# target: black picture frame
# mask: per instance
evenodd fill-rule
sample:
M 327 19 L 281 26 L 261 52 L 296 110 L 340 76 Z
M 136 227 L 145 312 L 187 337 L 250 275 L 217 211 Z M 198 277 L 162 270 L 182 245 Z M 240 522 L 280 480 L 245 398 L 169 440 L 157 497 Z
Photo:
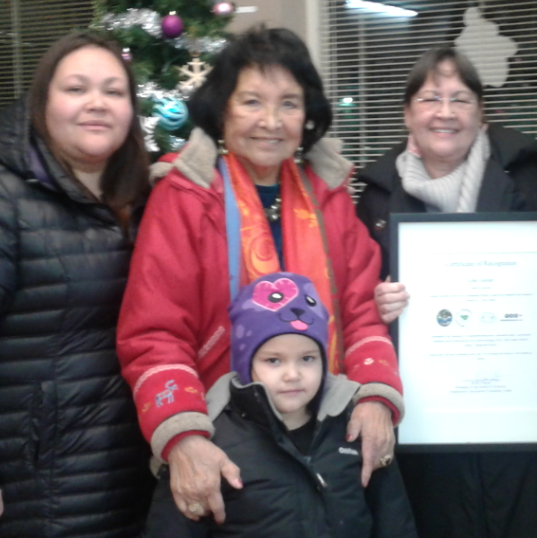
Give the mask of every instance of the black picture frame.
M 455 214 L 439 213 L 395 213 L 390 215 L 390 274 L 392 282 L 398 282 L 400 270 L 400 228 L 408 223 L 440 223 L 453 222 L 455 227 L 457 223 L 486 222 L 505 222 L 534 221 L 537 225 L 537 212 L 492 212 L 488 213 L 459 213 Z M 405 453 L 442 452 L 454 452 L 533 451 L 537 450 L 537 422 L 536 425 L 536 442 L 474 443 L 401 443 L 398 430 L 396 430 L 396 451 Z M 399 358 L 400 338 L 400 325 L 398 319 L 391 324 L 390 332 Z M 537 251 L 537 233 L 534 245 L 529 246 Z M 407 415 L 404 420 L 413 419 Z M 535 273 L 537 279 L 537 266 Z M 537 391 L 537 378 L 535 387 Z

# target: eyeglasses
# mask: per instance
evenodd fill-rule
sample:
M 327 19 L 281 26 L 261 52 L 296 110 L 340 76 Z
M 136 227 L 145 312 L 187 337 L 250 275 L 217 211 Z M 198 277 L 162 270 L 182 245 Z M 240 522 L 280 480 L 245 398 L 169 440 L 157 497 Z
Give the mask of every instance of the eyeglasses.
M 468 110 L 472 105 L 476 103 L 476 100 L 465 96 L 461 96 L 443 97 L 439 95 L 433 95 L 429 96 L 411 99 L 412 101 L 418 103 L 422 107 L 426 109 L 431 110 L 440 108 L 444 101 L 448 101 L 453 109 L 459 111 Z

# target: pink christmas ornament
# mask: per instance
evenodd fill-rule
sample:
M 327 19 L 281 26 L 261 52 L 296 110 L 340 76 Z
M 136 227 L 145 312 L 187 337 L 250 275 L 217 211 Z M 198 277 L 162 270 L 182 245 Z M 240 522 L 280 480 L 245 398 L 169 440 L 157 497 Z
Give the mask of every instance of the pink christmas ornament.
M 130 62 L 132 59 L 132 55 L 129 47 L 122 49 L 122 57 L 126 62 Z
M 220 2 L 216 4 L 215 4 L 213 8 L 213 13 L 217 16 L 227 16 L 232 15 L 235 10 L 233 3 L 229 2 Z
M 172 12 L 164 17 L 163 18 L 161 24 L 162 33 L 166 38 L 171 39 L 175 38 L 180 36 L 183 30 L 183 23 L 181 18 L 174 13 L 176 12 Z

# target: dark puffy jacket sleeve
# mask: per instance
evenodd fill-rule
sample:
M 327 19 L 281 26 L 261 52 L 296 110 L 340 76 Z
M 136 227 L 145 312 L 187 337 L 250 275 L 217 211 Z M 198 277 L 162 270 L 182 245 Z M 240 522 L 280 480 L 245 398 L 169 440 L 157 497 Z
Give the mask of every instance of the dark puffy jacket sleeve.
M 8 173 L 0 170 L 0 317 L 4 314 L 10 302 L 12 296 L 16 288 L 17 276 L 17 265 L 18 234 L 16 228 L 17 219 L 15 206 L 9 195 L 5 184 Z

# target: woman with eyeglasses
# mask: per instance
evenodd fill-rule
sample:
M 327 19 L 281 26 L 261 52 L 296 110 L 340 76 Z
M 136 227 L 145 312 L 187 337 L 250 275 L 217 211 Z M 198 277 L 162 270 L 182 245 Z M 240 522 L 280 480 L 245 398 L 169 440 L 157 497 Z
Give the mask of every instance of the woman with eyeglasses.
M 483 122 L 483 87 L 475 68 L 461 53 L 451 48 L 434 48 L 425 53 L 414 66 L 408 78 L 404 99 L 405 124 L 409 130 L 409 137 L 359 174 L 359 179 L 367 185 L 357 208 L 358 214 L 381 247 L 383 259 L 383 278 L 389 276 L 389 223 L 390 213 L 528 211 L 537 210 L 537 141 L 516 131 Z M 537 453 L 496 453 L 485 453 L 400 455 L 400 462 L 421 538 L 529 538 L 535 536 L 537 525 Z M 378 310 L 384 322 L 388 324 L 400 315 L 410 298 L 403 284 L 388 280 L 376 286 L 375 295 Z

